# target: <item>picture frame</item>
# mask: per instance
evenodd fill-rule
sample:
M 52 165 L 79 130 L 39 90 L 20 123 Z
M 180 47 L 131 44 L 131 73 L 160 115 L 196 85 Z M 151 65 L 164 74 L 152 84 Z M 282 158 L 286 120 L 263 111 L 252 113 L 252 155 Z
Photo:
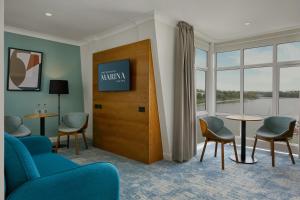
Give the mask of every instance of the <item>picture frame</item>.
M 8 50 L 8 60 L 7 83 L 7 91 L 41 91 L 41 81 L 43 56 L 43 52 L 15 48 L 9 47 Z

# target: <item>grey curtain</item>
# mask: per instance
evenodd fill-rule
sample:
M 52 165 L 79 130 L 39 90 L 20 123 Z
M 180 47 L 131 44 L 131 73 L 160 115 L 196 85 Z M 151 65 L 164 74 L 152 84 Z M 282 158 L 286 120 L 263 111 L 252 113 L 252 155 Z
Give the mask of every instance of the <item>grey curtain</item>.
M 195 96 L 194 66 L 195 58 L 194 35 L 193 27 L 185 22 L 180 21 L 177 25 L 176 45 L 175 76 L 175 89 L 174 93 L 175 97 L 174 102 L 174 123 L 173 146 L 173 160 L 180 162 L 189 161 L 196 153 L 196 125 Z

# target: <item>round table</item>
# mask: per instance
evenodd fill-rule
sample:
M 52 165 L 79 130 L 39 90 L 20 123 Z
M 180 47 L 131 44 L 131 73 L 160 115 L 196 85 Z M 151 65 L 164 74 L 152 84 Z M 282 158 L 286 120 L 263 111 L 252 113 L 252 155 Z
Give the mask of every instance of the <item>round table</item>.
M 40 121 L 40 134 L 41 136 L 45 136 L 45 118 L 50 117 L 54 117 L 59 115 L 56 113 L 32 113 L 34 114 L 29 114 L 24 116 L 24 119 L 38 119 L 39 117 Z
M 241 125 L 241 153 L 239 157 L 239 163 L 249 164 L 253 164 L 257 162 L 257 159 L 250 156 L 247 157 L 246 154 L 246 122 L 249 121 L 262 121 L 263 119 L 263 118 L 258 116 L 240 115 L 229 115 L 231 116 L 226 116 L 226 119 L 234 120 L 242 122 L 240 123 Z M 233 161 L 237 162 L 234 155 L 230 157 Z

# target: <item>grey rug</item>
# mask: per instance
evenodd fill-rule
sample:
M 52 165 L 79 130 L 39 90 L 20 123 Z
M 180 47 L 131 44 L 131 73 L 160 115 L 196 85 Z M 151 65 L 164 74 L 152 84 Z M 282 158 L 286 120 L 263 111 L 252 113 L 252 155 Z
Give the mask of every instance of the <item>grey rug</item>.
M 216 159 L 213 155 L 214 149 L 214 145 L 208 145 L 203 162 L 199 162 L 200 151 L 197 156 L 188 162 L 182 164 L 169 161 L 161 161 L 148 165 L 138 162 L 90 146 L 88 150 L 81 149 L 79 157 L 75 155 L 74 149 L 64 149 L 60 150 L 60 154 L 68 157 L 77 163 L 83 164 L 101 161 L 105 161 L 113 163 L 119 169 L 121 181 L 121 200 L 139 200 L 150 199 L 165 200 L 206 199 L 275 199 L 282 200 L 289 199 L 293 200 L 300 199 L 300 164 L 299 159 L 295 156 L 296 165 L 293 165 L 288 155 L 280 154 L 276 154 L 276 168 L 271 167 L 271 158 L 270 153 L 257 150 L 256 155 L 258 163 L 251 165 L 237 164 L 228 158 L 233 153 L 232 146 L 226 146 L 225 167 L 224 171 L 221 170 L 220 156 L 220 148 Z M 251 154 L 250 150 L 246 153 Z

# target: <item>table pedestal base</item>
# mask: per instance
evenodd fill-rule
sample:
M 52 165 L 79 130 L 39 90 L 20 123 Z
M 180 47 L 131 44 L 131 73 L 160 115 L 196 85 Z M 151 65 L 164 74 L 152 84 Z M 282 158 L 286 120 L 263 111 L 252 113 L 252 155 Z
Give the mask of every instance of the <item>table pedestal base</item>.
M 238 163 L 247 164 L 254 164 L 258 161 L 257 160 L 255 157 L 253 158 L 250 156 L 246 156 L 245 161 L 243 161 L 242 162 L 241 157 L 239 153 L 238 156 L 239 161 L 237 162 L 235 156 L 236 155 L 231 155 L 230 158 L 231 160 L 236 162 Z

